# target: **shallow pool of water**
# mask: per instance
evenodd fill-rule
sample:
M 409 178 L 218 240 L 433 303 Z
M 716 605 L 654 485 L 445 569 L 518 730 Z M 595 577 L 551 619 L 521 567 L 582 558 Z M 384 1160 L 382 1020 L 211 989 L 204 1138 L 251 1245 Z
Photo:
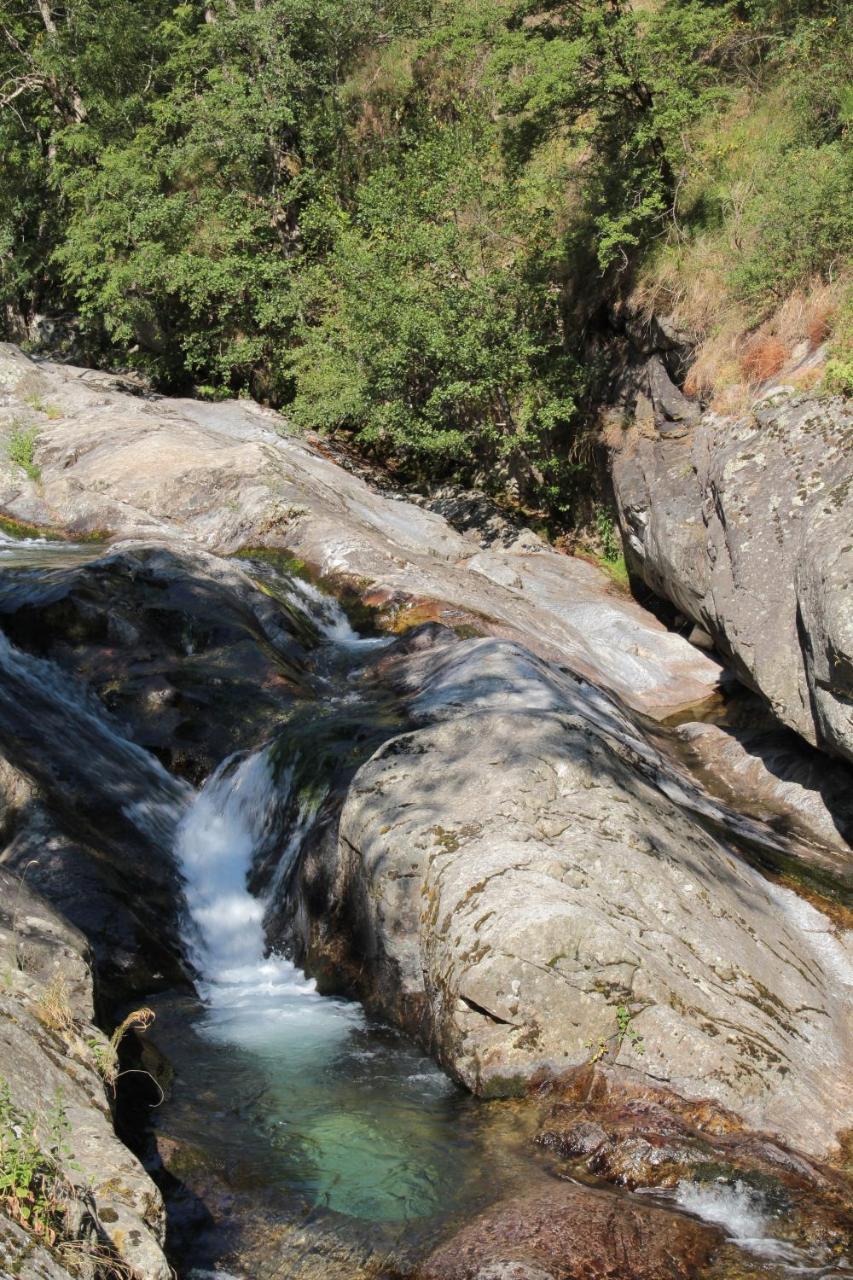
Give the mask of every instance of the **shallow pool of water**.
M 452 1225 L 513 1187 L 527 1186 L 546 1163 L 531 1144 L 533 1116 L 517 1103 L 479 1103 L 458 1088 L 401 1033 L 367 1019 L 357 1004 L 320 996 L 294 970 L 294 989 L 288 996 L 278 987 L 275 1006 L 247 1025 L 247 1011 L 214 1012 L 185 997 L 165 996 L 153 1001 L 157 1016 L 153 1039 L 176 1070 L 169 1099 L 153 1113 L 154 1135 L 172 1170 L 204 1198 L 220 1225 L 205 1241 L 194 1243 L 188 1262 L 239 1271 L 248 1253 L 260 1275 L 254 1228 L 263 1221 L 280 1262 L 287 1253 L 287 1224 L 300 1226 L 300 1251 L 306 1229 L 328 1253 L 328 1274 L 333 1277 L 335 1249 L 352 1249 L 353 1266 L 391 1255 L 401 1263 L 421 1255 Z M 280 1275 L 303 1275 L 292 1262 Z

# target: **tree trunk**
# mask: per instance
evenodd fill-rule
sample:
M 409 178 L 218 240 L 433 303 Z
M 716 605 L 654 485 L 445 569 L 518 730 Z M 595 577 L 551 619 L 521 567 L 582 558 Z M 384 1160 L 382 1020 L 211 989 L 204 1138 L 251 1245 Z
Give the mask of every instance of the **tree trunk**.
M 70 102 L 74 118 L 79 124 L 87 120 L 87 112 L 81 96 L 73 84 L 69 83 L 66 87 L 67 96 Z M 57 27 L 50 9 L 48 0 L 37 0 L 38 9 L 48 36 L 54 40 L 58 34 Z M 57 84 L 57 91 L 61 92 Z

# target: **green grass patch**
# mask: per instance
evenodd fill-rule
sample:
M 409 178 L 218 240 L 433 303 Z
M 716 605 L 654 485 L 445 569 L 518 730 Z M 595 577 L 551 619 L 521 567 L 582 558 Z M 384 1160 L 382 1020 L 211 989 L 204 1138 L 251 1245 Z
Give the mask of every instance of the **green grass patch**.
M 596 557 L 596 562 L 612 580 L 614 584 L 627 591 L 629 587 L 629 574 L 624 555 L 620 553 L 613 559 L 609 559 L 603 556 Z
M 7 442 L 7 450 L 9 459 L 12 464 L 21 467 L 32 481 L 39 481 L 41 474 L 40 469 L 34 460 L 35 448 L 39 433 L 35 427 L 14 426 Z

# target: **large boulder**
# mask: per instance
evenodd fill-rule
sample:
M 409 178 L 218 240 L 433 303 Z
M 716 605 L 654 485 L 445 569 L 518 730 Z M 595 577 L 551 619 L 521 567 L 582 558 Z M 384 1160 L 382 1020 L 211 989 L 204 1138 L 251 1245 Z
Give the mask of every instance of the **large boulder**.
M 461 1229 L 451 1240 L 437 1249 L 418 1273 L 418 1280 L 693 1280 L 721 1242 L 718 1231 L 657 1206 L 635 1202 L 587 1187 L 554 1183 L 493 1206 Z
M 708 413 L 689 431 L 673 435 L 636 423 L 618 437 L 611 432 L 613 485 L 630 564 L 654 592 L 668 599 L 710 634 L 721 654 L 730 660 L 743 680 L 762 695 L 778 719 L 821 748 L 853 760 L 853 541 L 853 414 L 842 400 L 815 400 L 778 388 L 756 404 L 748 416 L 736 422 Z
M 781 1133 L 808 1151 L 826 1153 L 853 1115 L 850 1081 L 851 1042 L 845 1011 L 851 977 L 850 948 L 835 936 L 830 920 L 789 891 L 775 886 L 707 829 L 708 810 L 691 800 L 688 786 L 654 763 L 654 755 L 593 692 L 586 704 L 583 687 L 504 641 L 471 641 L 415 655 L 422 689 L 409 706 L 424 726 L 390 740 L 360 769 L 349 790 L 336 839 L 302 865 L 301 892 L 308 916 L 307 956 L 319 966 L 348 939 L 368 998 L 385 1013 L 427 1039 L 449 1072 L 484 1096 L 522 1091 L 536 1070 L 576 1066 L 598 1053 L 689 1098 L 712 1098 L 760 1129 Z M 620 1006 L 631 1013 L 630 1036 L 620 1024 Z

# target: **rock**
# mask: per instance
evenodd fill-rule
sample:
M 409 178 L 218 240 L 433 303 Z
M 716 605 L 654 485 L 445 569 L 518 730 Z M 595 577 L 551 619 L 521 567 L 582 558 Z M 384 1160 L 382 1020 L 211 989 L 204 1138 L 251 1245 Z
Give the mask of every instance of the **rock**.
M 721 1240 L 718 1231 L 664 1209 L 631 1201 L 624 1197 L 577 1185 L 555 1183 L 493 1206 L 460 1230 L 448 1243 L 437 1248 L 418 1273 L 418 1280 L 690 1280 L 708 1260 Z
M 731 660 L 743 681 L 761 694 L 776 716 L 809 742 L 853 760 L 853 594 L 853 544 L 849 535 L 853 521 L 853 416 L 842 400 L 819 401 L 777 390 L 738 422 L 709 413 L 682 439 L 651 437 L 636 429 L 626 433 L 611 456 L 614 490 L 631 566 L 657 594 L 664 597 L 712 636 L 719 652 Z
M 700 415 L 697 406 L 688 399 L 671 380 L 663 361 L 659 355 L 653 355 L 646 364 L 645 373 L 648 395 L 654 410 L 655 424 L 659 433 L 669 438 L 684 434 L 687 428 L 696 424 Z
M 412 714 L 425 726 L 388 741 L 355 776 L 344 805 L 338 836 L 304 869 L 301 887 L 309 962 L 321 967 L 347 943 L 364 992 L 373 1005 L 426 1040 L 453 1076 L 483 1096 L 521 1091 L 541 1066 L 559 1070 L 585 1062 L 602 1039 L 615 1061 L 692 1099 L 712 1099 L 760 1129 L 781 1134 L 806 1150 L 825 1154 L 853 1111 L 848 1079 L 851 1047 L 844 1009 L 851 978 L 849 945 L 836 938 L 829 920 L 792 893 L 774 886 L 708 832 L 701 806 L 691 813 L 690 797 L 595 691 L 587 702 L 582 686 L 508 643 L 483 639 L 414 653 Z M 616 1035 L 618 1005 L 630 1007 L 644 1053 Z
M 20 1280 L 73 1280 L 72 1273 L 61 1266 L 54 1256 L 29 1233 L 0 1211 L 0 1275 Z
M 574 1173 L 591 1175 L 625 1187 L 680 1189 L 686 1183 L 697 1186 L 748 1186 L 759 1192 L 765 1204 L 775 1206 L 774 1233 L 800 1246 L 829 1247 L 836 1255 L 849 1248 L 853 1234 L 850 1177 L 810 1161 L 784 1144 L 763 1135 L 745 1132 L 735 1116 L 708 1102 L 690 1103 L 667 1090 L 596 1064 L 544 1080 L 537 1091 L 548 1103 L 536 1140 L 541 1147 L 567 1161 Z
M 844 764 L 831 762 L 817 752 L 808 753 L 790 732 L 761 729 L 745 729 L 702 723 L 687 723 L 675 729 L 694 771 L 705 778 L 710 788 L 732 805 L 737 805 L 764 821 L 781 822 L 813 842 L 840 855 L 825 862 L 842 881 L 853 878 L 853 863 L 850 856 L 850 841 L 853 836 L 853 800 L 849 768 Z
M 165 1229 L 165 1215 L 161 1195 L 136 1159 L 114 1134 L 109 1104 L 91 1043 L 105 1047 L 105 1038 L 93 1024 L 93 991 L 86 944 L 82 936 L 44 903 L 23 881 L 0 867 L 0 969 L 6 975 L 0 996 L 0 1078 L 8 1088 L 12 1106 L 20 1116 L 36 1116 L 42 1135 L 51 1123 L 62 1126 L 56 1159 L 66 1180 L 76 1188 L 73 1208 L 82 1233 L 96 1224 L 97 1233 L 140 1280 L 169 1280 L 171 1273 L 162 1251 Z M 34 1276 L 64 1275 L 62 1269 L 51 1271 L 40 1250 L 24 1251 L 23 1265 Z M 13 1231 L 1 1247 L 15 1252 L 20 1234 Z
M 157 544 L 121 544 L 90 563 L 45 574 L 18 570 L 0 585 L 0 622 L 8 638 L 27 651 L 53 660 L 93 692 L 139 745 L 154 753 L 175 772 L 199 782 L 229 753 L 257 744 L 305 692 L 305 649 L 318 641 L 314 625 L 287 598 L 279 599 L 257 585 L 240 561 L 223 559 L 197 549 Z
M 188 982 L 175 926 L 167 929 L 166 922 L 175 920 L 176 886 L 171 882 L 157 882 L 136 859 L 128 858 L 124 849 L 103 842 L 96 848 L 66 833 L 56 815 L 40 800 L 34 801 L 22 815 L 0 855 L 0 863 L 10 873 L 21 877 L 86 937 L 95 963 L 101 1009 L 119 1007 L 136 994 L 148 994 L 167 985 L 181 985 Z
M 375 491 L 361 478 L 346 471 L 305 440 L 288 434 L 282 417 L 240 400 L 215 404 L 187 400 L 141 399 L 118 389 L 115 380 L 88 370 L 30 360 L 13 346 L 0 344 L 0 429 L 22 414 L 35 415 L 24 399 L 37 379 L 40 399 L 61 417 L 35 416 L 38 485 L 16 468 L 0 463 L 0 509 L 18 519 L 76 534 L 108 533 L 112 537 L 188 543 L 221 554 L 252 546 L 281 547 L 337 581 L 392 602 L 395 615 L 404 620 L 409 602 L 433 602 L 432 613 L 414 616 L 469 626 L 473 617 L 482 631 L 506 635 L 610 688 L 643 712 L 659 717 L 706 700 L 718 686 L 719 667 L 613 587 L 605 574 L 592 565 L 557 553 L 531 534 L 515 535 L 506 547 L 503 526 L 483 555 L 476 514 L 448 512 L 471 531 L 461 535 L 439 514 Z

